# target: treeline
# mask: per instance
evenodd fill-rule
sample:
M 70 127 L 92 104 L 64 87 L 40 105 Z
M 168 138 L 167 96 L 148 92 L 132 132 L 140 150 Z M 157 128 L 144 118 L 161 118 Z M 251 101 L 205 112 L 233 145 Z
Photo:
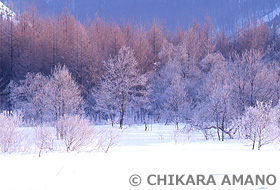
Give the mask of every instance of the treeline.
M 259 102 L 270 103 L 273 107 L 278 104 L 280 93 L 280 71 L 279 62 L 280 39 L 276 22 L 269 28 L 265 23 L 253 21 L 243 28 L 237 28 L 233 34 L 227 34 L 222 30 L 217 30 L 210 18 L 206 17 L 203 23 L 193 22 L 187 30 L 180 28 L 175 32 L 168 31 L 160 22 L 156 21 L 146 26 L 137 26 L 126 23 L 105 22 L 102 18 L 97 18 L 93 21 L 81 23 L 72 16 L 69 12 L 65 11 L 59 16 L 53 15 L 43 18 L 38 15 L 33 6 L 29 10 L 11 20 L 0 19 L 0 78 L 1 102 L 2 110 L 24 109 L 25 119 L 42 120 L 51 120 L 67 114 L 75 113 L 84 114 L 92 118 L 97 122 L 108 120 L 113 124 L 117 121 L 121 127 L 125 124 L 156 122 L 174 123 L 178 129 L 181 122 L 188 122 L 204 129 L 215 127 L 221 140 L 226 133 L 231 137 L 236 128 L 231 126 L 236 118 L 240 118 L 248 107 L 253 107 Z M 71 107 L 75 100 L 67 98 L 71 101 L 68 106 L 66 97 L 71 97 L 71 93 L 78 98 L 79 112 L 76 107 Z

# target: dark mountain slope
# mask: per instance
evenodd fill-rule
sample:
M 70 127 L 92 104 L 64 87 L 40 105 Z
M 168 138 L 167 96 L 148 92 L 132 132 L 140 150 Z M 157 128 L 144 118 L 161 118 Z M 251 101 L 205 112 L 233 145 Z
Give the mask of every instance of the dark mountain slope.
M 207 15 L 211 17 L 215 24 L 221 27 L 225 27 L 228 31 L 238 24 L 242 25 L 255 16 L 259 18 L 280 7 L 280 3 L 279 0 L 10 0 L 5 3 L 12 2 L 21 10 L 26 4 L 28 5 L 33 3 L 37 6 L 39 13 L 44 14 L 54 11 L 58 13 L 62 11 L 63 7 L 67 7 L 76 17 L 82 21 L 85 21 L 87 17 L 93 19 L 95 18 L 96 13 L 101 17 L 108 19 L 114 19 L 118 21 L 123 20 L 132 22 L 137 24 L 150 23 L 155 18 L 164 22 L 171 29 L 176 29 L 177 26 L 188 26 L 194 18 L 200 21 Z

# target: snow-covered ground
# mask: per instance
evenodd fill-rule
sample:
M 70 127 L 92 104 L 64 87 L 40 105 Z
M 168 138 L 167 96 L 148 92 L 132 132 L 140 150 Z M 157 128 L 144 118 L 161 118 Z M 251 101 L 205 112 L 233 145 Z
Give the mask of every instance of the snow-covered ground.
M 272 21 L 275 17 L 280 15 L 280 7 L 279 7 L 276 9 L 264 16 L 260 19 L 258 20 L 261 21 L 262 21 L 266 23 L 267 22 L 268 22 Z
M 174 132 L 174 128 L 169 125 L 162 125 L 156 124 L 148 131 L 144 131 L 144 126 L 133 126 L 124 130 L 120 138 L 118 146 L 114 147 L 106 154 L 102 152 L 80 153 L 72 153 L 54 152 L 44 153 L 41 158 L 36 154 L 19 155 L 19 154 L 0 155 L 0 190 L 7 190 L 107 190 L 117 189 L 126 190 L 144 190 L 151 189 L 155 190 L 180 189 L 190 189 L 194 190 L 199 189 L 231 189 L 235 190 L 280 189 L 280 147 L 276 144 L 264 146 L 261 151 L 252 151 L 251 147 L 238 140 L 227 140 L 224 142 L 220 142 L 214 139 L 207 141 L 203 139 L 202 135 L 197 132 L 183 134 Z M 150 174 L 160 175 L 162 179 L 165 175 L 193 175 L 194 177 L 199 174 L 206 176 L 206 180 L 212 174 L 217 185 L 202 185 L 163 185 L 163 181 L 160 185 L 152 186 L 147 183 L 148 177 Z M 264 175 L 269 176 L 270 174 L 274 175 L 278 180 L 275 185 L 248 185 L 244 186 L 238 185 L 220 185 L 225 175 L 231 176 L 234 175 Z M 141 176 L 142 182 L 139 186 L 135 187 L 130 184 L 130 177 L 134 174 Z M 152 183 L 156 183 L 156 179 L 153 175 L 151 178 Z M 132 182 L 139 182 L 138 178 L 131 178 Z

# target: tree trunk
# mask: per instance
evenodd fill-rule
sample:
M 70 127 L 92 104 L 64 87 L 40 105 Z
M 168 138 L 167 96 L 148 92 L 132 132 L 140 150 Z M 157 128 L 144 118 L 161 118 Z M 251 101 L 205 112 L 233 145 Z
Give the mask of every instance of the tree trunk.
M 111 124 L 113 128 L 114 123 L 112 114 L 110 113 Z
M 222 128 L 221 126 L 222 130 L 222 141 L 224 141 L 224 124 L 222 122 Z
M 123 99 L 121 104 L 120 115 L 121 116 L 120 121 L 120 129 L 124 128 L 123 127 L 124 118 L 125 112 L 125 103 L 126 97 L 125 92 L 121 93 L 123 94 Z
M 9 43 L 10 47 L 9 47 L 10 49 L 10 83 L 13 79 L 14 81 L 14 33 L 13 22 L 11 19 L 10 24 L 10 45 Z M 11 100 L 8 100 L 8 107 L 9 115 L 11 114 L 12 108 Z
M 219 141 L 221 140 L 219 129 L 219 127 L 217 123 L 216 130 L 217 128 L 217 133 Z
M 125 114 L 121 113 L 120 125 L 120 129 L 124 128 L 123 127 L 124 115 Z
M 176 130 L 179 130 L 179 115 L 178 110 L 180 109 L 177 109 L 176 118 Z
M 259 151 L 262 145 L 261 142 L 262 144 L 261 138 L 259 136 L 258 149 Z

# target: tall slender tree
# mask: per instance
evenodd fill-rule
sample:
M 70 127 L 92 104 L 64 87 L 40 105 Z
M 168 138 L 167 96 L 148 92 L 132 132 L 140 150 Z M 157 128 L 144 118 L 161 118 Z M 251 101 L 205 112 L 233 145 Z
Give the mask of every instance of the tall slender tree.
M 124 47 L 119 50 L 119 51 L 117 56 L 108 60 L 107 62 L 104 62 L 104 66 L 105 70 L 104 75 L 102 76 L 99 89 L 95 91 L 96 93 L 95 95 L 97 103 L 98 108 L 106 114 L 112 116 L 112 113 L 118 113 L 119 117 L 119 122 L 121 130 L 124 124 L 125 115 L 129 106 L 132 106 L 132 101 L 136 96 L 140 97 L 144 95 L 141 92 L 141 86 L 146 87 L 147 77 L 141 74 L 137 69 L 137 62 L 135 59 L 133 52 L 130 48 Z

